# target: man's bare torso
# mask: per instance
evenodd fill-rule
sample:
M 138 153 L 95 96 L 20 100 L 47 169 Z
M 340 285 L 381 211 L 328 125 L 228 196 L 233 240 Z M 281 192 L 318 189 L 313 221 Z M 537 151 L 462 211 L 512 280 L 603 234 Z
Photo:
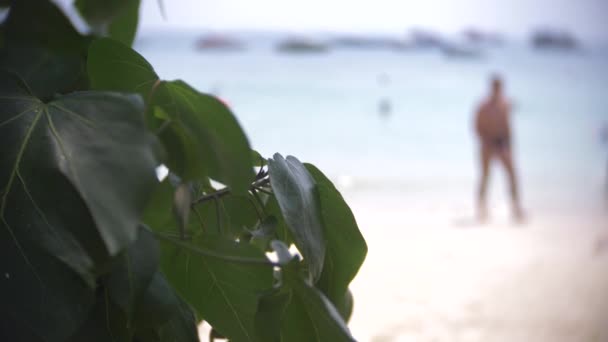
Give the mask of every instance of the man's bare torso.
M 497 98 L 492 98 L 488 99 L 481 104 L 476 117 L 476 130 L 478 135 L 481 140 L 482 144 L 500 144 L 501 141 L 508 143 L 511 137 L 510 128 L 510 118 L 509 120 L 511 106 L 507 99 L 501 97 Z

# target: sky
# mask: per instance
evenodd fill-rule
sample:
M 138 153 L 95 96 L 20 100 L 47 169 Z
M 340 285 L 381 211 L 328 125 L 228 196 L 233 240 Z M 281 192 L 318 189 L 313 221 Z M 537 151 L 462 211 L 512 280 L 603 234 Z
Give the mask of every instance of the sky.
M 404 32 L 407 28 L 416 27 L 430 28 L 445 33 L 458 32 L 467 27 L 476 27 L 522 37 L 537 27 L 551 27 L 562 28 L 574 33 L 583 39 L 608 39 L 608 0 L 330 0 L 163 0 L 167 19 L 161 17 L 157 0 L 142 0 L 141 23 L 140 28 L 144 31 L 163 29 L 195 28 L 217 30 L 240 30 L 244 29 L 302 31 L 375 32 Z

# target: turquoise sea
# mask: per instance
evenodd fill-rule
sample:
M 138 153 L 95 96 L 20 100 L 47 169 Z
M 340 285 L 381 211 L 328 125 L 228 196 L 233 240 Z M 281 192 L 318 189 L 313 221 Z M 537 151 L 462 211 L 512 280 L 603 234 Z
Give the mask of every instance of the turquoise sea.
M 280 54 L 273 46 L 282 36 L 246 34 L 247 46 L 243 51 L 197 51 L 194 43 L 201 35 L 197 32 L 167 32 L 160 34 L 143 32 L 134 46 L 155 68 L 163 79 L 183 79 L 200 91 L 215 93 L 229 104 L 248 135 L 253 147 L 267 157 L 275 152 L 294 155 L 301 160 L 315 163 L 351 196 L 365 196 L 373 201 L 385 198 L 399 199 L 402 203 L 425 203 L 446 208 L 455 212 L 472 209 L 477 173 L 476 145 L 471 127 L 472 112 L 487 90 L 489 75 L 498 71 L 504 77 L 508 94 L 515 106 L 513 120 L 516 158 L 525 205 L 531 212 L 550 213 L 602 211 L 606 208 L 605 187 L 608 157 L 608 142 L 601 143 L 600 133 L 602 125 L 608 124 L 608 49 L 587 44 L 578 52 L 535 51 L 522 41 L 508 41 L 502 46 L 486 48 L 481 59 L 449 58 L 434 50 L 391 51 L 387 50 L 335 49 L 326 54 Z M 506 202 L 506 186 L 502 170 L 494 169 L 490 197 L 494 204 Z M 380 99 L 388 99 L 391 105 L 390 115 L 382 116 L 378 111 Z M 378 82 L 383 76 L 388 82 Z

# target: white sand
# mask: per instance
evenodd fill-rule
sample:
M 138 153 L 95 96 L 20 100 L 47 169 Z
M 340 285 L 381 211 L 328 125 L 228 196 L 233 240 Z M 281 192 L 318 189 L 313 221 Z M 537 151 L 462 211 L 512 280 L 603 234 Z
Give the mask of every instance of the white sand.
M 608 341 L 608 242 L 604 251 L 596 252 L 597 243 L 604 237 L 608 240 L 608 211 L 600 206 L 581 212 L 555 212 L 550 215 L 541 212 L 530 218 L 526 225 L 517 226 L 510 222 L 506 208 L 498 208 L 491 223 L 483 226 L 477 225 L 472 218 L 472 210 L 465 206 L 461 208 L 405 205 L 392 201 L 393 206 L 346 194 L 369 245 L 368 258 L 352 285 L 355 301 L 355 311 L 349 325 L 358 341 L 383 342 L 467 341 L 602 342 Z

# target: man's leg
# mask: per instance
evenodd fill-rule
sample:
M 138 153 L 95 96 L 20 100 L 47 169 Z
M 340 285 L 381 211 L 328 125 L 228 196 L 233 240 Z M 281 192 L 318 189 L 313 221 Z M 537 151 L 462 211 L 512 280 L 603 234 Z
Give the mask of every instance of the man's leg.
M 487 187 L 489 176 L 489 168 L 492 155 L 491 149 L 487 146 L 481 146 L 480 151 L 480 162 L 481 172 L 478 193 L 477 203 L 478 217 L 480 221 L 485 221 L 488 215 L 487 210 L 486 196 L 487 192 Z
M 501 150 L 498 155 L 507 172 L 512 203 L 513 213 L 517 220 L 523 220 L 523 212 L 520 203 L 518 183 L 516 173 L 512 156 L 511 149 L 508 147 Z

